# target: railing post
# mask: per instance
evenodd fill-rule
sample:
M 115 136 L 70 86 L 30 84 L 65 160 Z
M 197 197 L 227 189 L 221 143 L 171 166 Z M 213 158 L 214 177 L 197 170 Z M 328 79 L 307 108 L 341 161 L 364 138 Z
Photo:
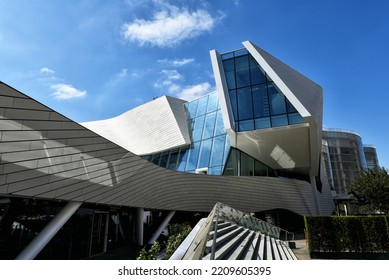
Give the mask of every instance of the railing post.
M 213 243 L 212 244 L 210 260 L 214 260 L 215 256 L 216 243 L 217 233 L 218 224 L 219 216 L 219 207 L 220 203 L 219 202 L 216 206 L 216 219 L 214 229 Z

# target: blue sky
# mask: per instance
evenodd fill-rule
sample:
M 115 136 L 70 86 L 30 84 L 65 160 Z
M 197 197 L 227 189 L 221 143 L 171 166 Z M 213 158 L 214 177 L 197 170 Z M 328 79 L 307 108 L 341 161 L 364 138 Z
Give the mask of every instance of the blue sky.
M 116 116 L 157 96 L 168 95 L 186 99 L 191 99 L 214 90 L 215 86 L 209 54 L 212 49 L 222 52 L 242 48 L 241 41 L 250 40 L 322 86 L 324 93 L 324 127 L 355 130 L 362 136 L 364 143 L 376 146 L 381 166 L 389 167 L 389 153 L 387 149 L 389 136 L 388 122 L 389 93 L 387 80 L 389 76 L 389 1 L 333 0 L 318 1 L 306 0 L 207 0 L 176 0 L 110 0 L 75 0 L 71 1 L 55 0 L 20 0 L 10 1 L 0 0 L 0 80 L 21 91 L 77 122 L 96 120 Z

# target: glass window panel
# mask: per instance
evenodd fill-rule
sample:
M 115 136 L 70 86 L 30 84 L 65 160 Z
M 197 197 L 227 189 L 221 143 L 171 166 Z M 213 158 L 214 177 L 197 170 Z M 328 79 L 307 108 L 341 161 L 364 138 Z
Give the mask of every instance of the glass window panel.
M 254 120 L 250 119 L 252 120 L 239 121 L 239 131 L 249 131 L 254 130 Z
M 207 114 L 205 117 L 205 121 L 203 135 L 202 139 L 206 139 L 212 137 L 213 137 L 214 133 L 215 124 L 216 112 L 212 112 L 214 113 Z
M 159 166 L 166 168 L 168 160 L 169 154 L 169 152 L 163 152 L 161 155 L 160 163 Z
M 223 61 L 223 65 L 227 82 L 227 85 L 229 89 L 233 89 L 236 88 L 235 78 L 235 74 L 234 61 L 232 58 L 231 60 Z
M 200 116 L 205 114 L 206 112 L 208 97 L 209 96 L 206 96 L 198 100 L 198 104 L 197 109 L 196 116 Z
M 260 129 L 267 128 L 271 127 L 270 118 L 271 117 L 263 117 L 265 118 L 261 118 L 255 119 L 255 129 Z
M 234 120 L 238 120 L 238 106 L 237 101 L 236 90 L 233 90 L 229 91 L 230 98 L 232 109 L 233 112 Z
M 197 168 L 197 164 L 198 156 L 199 152 L 200 142 L 196 142 L 192 144 L 189 152 L 187 165 L 186 167 L 186 171 L 192 171 L 196 169 Z
M 229 71 L 231 72 L 226 72 L 226 77 L 228 89 L 234 89 L 236 88 L 235 81 L 235 72 Z
M 225 148 L 225 135 L 224 135 L 217 137 L 213 138 L 213 141 L 211 154 L 210 165 L 208 166 L 215 166 L 222 165 L 223 163 L 223 156 Z
M 286 102 L 287 110 L 288 113 L 292 113 L 297 112 L 297 111 L 294 106 L 290 103 L 290 101 L 285 98 Z
M 218 96 L 217 91 L 216 93 L 210 94 L 209 97 L 208 103 L 207 112 L 212 112 L 216 110 L 217 110 L 218 106 Z
M 266 85 L 262 85 L 260 86 L 256 86 L 252 87 L 252 91 L 254 110 L 254 117 L 257 118 L 268 116 L 269 116 L 270 112 L 269 111 L 269 103 L 267 93 L 267 89 Z
M 196 100 L 191 102 L 190 102 L 185 105 L 187 109 L 189 117 L 190 118 L 194 118 L 196 116 L 196 112 L 197 108 L 198 100 Z
M 229 155 L 224 172 L 224 175 L 234 176 L 238 176 L 238 164 L 237 157 L 237 155 L 238 157 L 240 152 L 238 150 L 232 149 Z
M 221 175 L 222 173 L 222 166 L 217 166 L 219 167 L 212 167 L 208 169 L 208 174 L 211 175 Z
M 177 171 L 181 171 L 181 172 L 185 171 L 186 163 L 188 158 L 189 150 L 186 148 L 182 148 L 181 147 L 180 152 L 177 165 Z
M 299 113 L 290 113 L 289 115 L 288 113 L 289 124 L 297 124 L 306 122 L 304 120 Z
M 286 113 L 286 109 L 285 98 L 283 94 L 276 89 L 274 85 L 269 85 L 268 90 L 270 102 L 271 114 L 274 115 L 278 114 L 282 114 Z
M 230 53 L 222 54 L 221 56 L 222 60 L 224 60 L 229 59 L 234 57 L 234 53 L 232 52 L 228 52 Z
M 254 175 L 257 176 L 267 176 L 268 174 L 268 167 L 262 163 L 256 160 L 255 161 L 255 168 Z
M 247 55 L 248 53 L 249 52 L 245 49 L 241 49 L 241 50 L 234 51 L 234 52 L 235 57 L 244 56 L 242 55 Z
M 155 153 L 152 157 L 151 162 L 157 165 L 159 165 L 160 155 L 160 153 L 156 154 Z
M 235 66 L 234 66 L 235 64 L 234 59 L 231 59 L 223 61 L 223 67 L 226 72 L 230 72 L 230 71 L 234 72 L 235 70 Z
M 226 132 L 224 126 L 223 117 L 221 111 L 219 110 L 218 112 L 217 110 L 216 121 L 214 135 L 215 136 L 217 136 L 225 133 Z
M 171 170 L 176 170 L 178 155 L 179 155 L 179 151 L 178 150 L 174 150 L 170 152 L 169 162 L 168 163 L 167 168 Z
M 276 177 L 277 175 L 276 170 L 273 169 L 269 167 L 268 170 L 268 176 L 271 177 Z
M 205 116 L 201 116 L 196 118 L 195 117 L 193 125 L 192 138 L 193 142 L 195 142 L 201 140 L 201 138 L 203 130 Z
M 254 159 L 246 154 L 245 153 L 241 153 L 241 163 L 240 161 L 241 170 L 240 175 L 243 176 L 253 176 L 254 174 Z
M 250 54 L 249 58 L 250 66 L 250 71 L 251 83 L 252 85 L 266 83 L 266 77 L 264 73 L 258 64 Z
M 288 121 L 287 116 L 285 113 L 284 115 L 280 115 L 274 116 L 271 117 L 271 121 L 272 127 L 285 126 L 289 125 L 288 124 Z
M 238 89 L 237 91 L 238 105 L 238 112 L 239 120 L 252 119 L 253 117 L 253 108 L 251 90 L 249 87 L 245 87 L 247 88 Z
M 211 154 L 212 139 L 206 139 L 208 140 L 203 140 L 201 144 L 199 159 L 197 168 L 209 167 L 210 154 Z
M 146 155 L 142 157 L 144 160 L 151 161 L 152 157 L 152 155 Z
M 236 77 L 236 86 L 237 88 L 249 86 L 250 84 L 250 76 L 249 67 L 248 56 L 243 56 L 235 59 Z

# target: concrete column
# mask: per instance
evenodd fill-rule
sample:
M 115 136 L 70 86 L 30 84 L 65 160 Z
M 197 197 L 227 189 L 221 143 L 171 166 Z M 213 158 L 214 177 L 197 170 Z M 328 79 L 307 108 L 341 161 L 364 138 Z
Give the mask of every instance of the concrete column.
M 315 176 L 310 176 L 311 185 L 312 195 L 313 195 L 313 199 L 315 210 L 315 215 L 320 215 L 320 209 L 318 201 L 317 193 L 317 189 Z
M 136 238 L 138 245 L 143 246 L 144 225 L 144 208 L 137 208 L 136 225 Z
M 170 211 L 169 213 L 162 222 L 151 238 L 148 243 L 151 244 L 155 242 L 158 238 L 162 232 L 163 230 L 167 225 L 170 221 L 173 216 L 174 216 L 175 212 L 176 211 Z
M 31 260 L 35 258 L 41 251 L 50 241 L 61 228 L 70 218 L 82 204 L 81 202 L 69 202 L 46 226 L 30 244 L 15 258 L 18 260 Z

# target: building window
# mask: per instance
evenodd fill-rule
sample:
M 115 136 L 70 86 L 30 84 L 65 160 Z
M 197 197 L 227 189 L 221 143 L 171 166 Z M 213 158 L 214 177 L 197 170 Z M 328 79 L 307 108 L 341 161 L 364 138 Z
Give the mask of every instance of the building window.
M 278 89 L 251 55 L 244 49 L 222 55 L 223 65 L 228 88 L 232 111 L 236 126 L 236 131 L 245 131 L 265 128 L 291 125 L 305 122 L 304 120 L 293 106 Z

